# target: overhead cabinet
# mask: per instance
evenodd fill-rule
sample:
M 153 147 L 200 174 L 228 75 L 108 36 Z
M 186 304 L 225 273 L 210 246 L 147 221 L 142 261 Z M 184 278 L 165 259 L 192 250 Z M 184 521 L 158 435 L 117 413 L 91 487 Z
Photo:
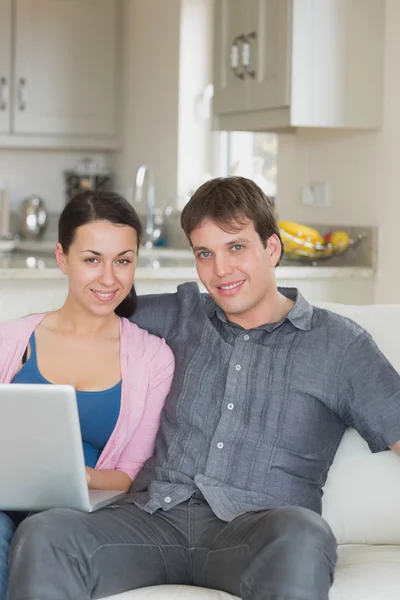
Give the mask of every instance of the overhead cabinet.
M 216 129 L 232 130 L 288 131 L 298 127 L 377 128 L 382 122 L 384 26 L 385 0 L 215 0 L 214 31 L 214 100 L 213 107 Z
M 10 94 L 11 72 L 11 20 L 12 13 L 11 0 L 0 0 L 0 135 L 3 133 L 8 133 L 10 126 Z
M 0 145 L 28 145 L 32 139 L 39 145 L 48 145 L 50 139 L 54 145 L 112 145 L 117 137 L 118 57 L 118 35 L 119 19 L 118 0 L 0 0 L 0 109 L 0 131 L 6 135 L 0 138 Z

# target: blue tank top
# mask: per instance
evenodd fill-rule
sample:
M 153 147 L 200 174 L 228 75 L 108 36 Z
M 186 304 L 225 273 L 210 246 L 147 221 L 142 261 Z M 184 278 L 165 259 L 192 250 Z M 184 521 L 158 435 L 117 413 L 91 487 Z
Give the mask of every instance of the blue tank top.
M 94 392 L 78 391 L 76 393 L 85 462 L 87 466 L 94 468 L 101 453 L 115 427 L 120 410 L 122 381 L 105 391 Z M 52 384 L 43 377 L 38 369 L 35 338 L 33 332 L 30 338 L 31 353 L 29 358 L 12 380 L 12 383 L 29 383 Z

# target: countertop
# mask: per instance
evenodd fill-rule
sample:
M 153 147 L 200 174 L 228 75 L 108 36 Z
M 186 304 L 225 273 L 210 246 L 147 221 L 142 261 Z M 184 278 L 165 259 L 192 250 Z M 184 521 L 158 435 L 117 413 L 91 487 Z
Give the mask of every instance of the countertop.
M 58 268 L 54 256 L 54 250 L 55 242 L 20 242 L 13 252 L 6 252 L 0 253 L 0 280 L 15 279 L 33 279 L 38 280 L 61 279 L 65 277 Z M 138 280 L 170 280 L 189 281 L 198 279 L 191 251 L 160 248 L 149 250 L 143 247 L 140 251 L 135 277 Z M 276 267 L 276 280 L 294 280 L 303 279 L 307 280 L 346 279 L 374 279 L 376 275 L 375 269 L 366 267 L 340 267 L 297 265 Z
M 373 268 L 356 267 L 282 266 L 276 268 L 276 280 L 318 280 L 337 279 L 341 280 L 350 279 L 375 279 L 376 273 Z M 198 279 L 195 267 L 175 260 L 174 265 L 166 264 L 162 261 L 153 261 L 153 266 L 138 266 L 135 275 L 135 280 L 167 280 L 192 281 Z M 24 267 L 18 262 L 10 260 L 5 265 L 5 259 L 0 257 L 0 280 L 16 279 L 27 280 L 57 280 L 65 277 L 57 267 Z

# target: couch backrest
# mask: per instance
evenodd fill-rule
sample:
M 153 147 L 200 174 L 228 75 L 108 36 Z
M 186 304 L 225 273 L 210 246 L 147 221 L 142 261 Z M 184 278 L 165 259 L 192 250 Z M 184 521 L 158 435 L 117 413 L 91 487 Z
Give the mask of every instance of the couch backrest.
M 400 457 L 391 451 L 372 454 L 363 439 L 353 430 L 348 430 L 339 447 L 332 466 L 329 472 L 323 499 L 323 515 L 331 525 L 339 543 L 400 544 Z M 400 305 L 384 305 L 356 306 L 332 304 L 318 304 L 323 307 L 353 319 L 370 333 L 380 348 L 396 369 L 400 373 Z

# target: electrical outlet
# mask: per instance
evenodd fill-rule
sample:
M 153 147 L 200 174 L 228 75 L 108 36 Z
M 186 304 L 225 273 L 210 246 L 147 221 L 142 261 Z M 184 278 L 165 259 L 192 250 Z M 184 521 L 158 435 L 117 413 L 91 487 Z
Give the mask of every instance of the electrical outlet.
M 309 206 L 317 208 L 327 208 L 331 206 L 331 199 L 330 186 L 328 182 L 311 182 L 307 185 L 303 186 L 301 193 L 301 201 L 303 205 Z

